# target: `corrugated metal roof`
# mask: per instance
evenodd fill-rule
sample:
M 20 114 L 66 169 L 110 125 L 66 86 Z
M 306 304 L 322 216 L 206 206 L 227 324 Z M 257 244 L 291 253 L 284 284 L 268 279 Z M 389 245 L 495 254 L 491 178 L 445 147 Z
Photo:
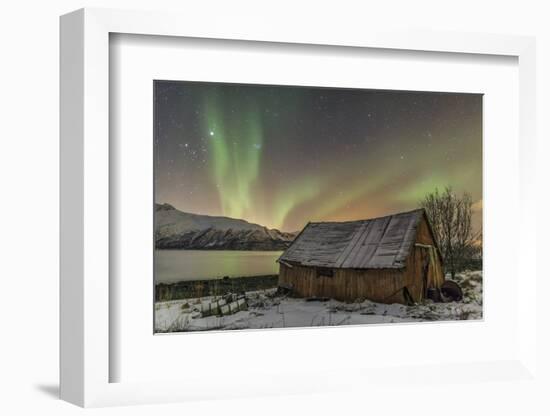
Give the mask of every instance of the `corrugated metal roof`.
M 377 218 L 346 222 L 326 222 L 308 223 L 292 244 L 281 256 L 278 260 L 308 266 L 339 268 L 358 268 L 362 269 L 377 268 L 402 268 L 416 237 L 416 230 L 425 210 L 419 209 L 413 211 Z

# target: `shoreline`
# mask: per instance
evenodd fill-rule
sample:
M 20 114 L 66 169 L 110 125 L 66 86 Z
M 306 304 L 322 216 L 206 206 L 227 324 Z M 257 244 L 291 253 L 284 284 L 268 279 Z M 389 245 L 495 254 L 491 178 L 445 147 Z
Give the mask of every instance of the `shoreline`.
M 242 293 L 252 291 L 276 288 L 278 284 L 278 275 L 274 274 L 270 275 L 247 276 L 235 277 L 227 277 L 219 279 L 194 280 L 182 281 L 171 283 L 159 283 L 155 284 L 155 302 L 159 302 L 192 298 L 198 298 L 208 296 L 217 296 L 229 293 Z

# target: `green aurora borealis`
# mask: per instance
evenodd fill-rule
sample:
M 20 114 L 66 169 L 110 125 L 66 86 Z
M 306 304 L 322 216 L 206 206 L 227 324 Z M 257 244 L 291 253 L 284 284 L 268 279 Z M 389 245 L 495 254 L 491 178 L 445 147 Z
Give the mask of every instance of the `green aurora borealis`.
M 299 230 L 309 221 L 337 221 L 367 218 L 415 208 L 426 193 L 450 185 L 458 192 L 469 191 L 476 202 L 475 226 L 480 227 L 482 199 L 482 96 L 477 94 L 432 93 L 371 90 L 268 86 L 187 82 L 155 81 L 155 200 L 160 203 L 167 202 L 183 211 L 201 214 L 229 216 L 287 231 Z

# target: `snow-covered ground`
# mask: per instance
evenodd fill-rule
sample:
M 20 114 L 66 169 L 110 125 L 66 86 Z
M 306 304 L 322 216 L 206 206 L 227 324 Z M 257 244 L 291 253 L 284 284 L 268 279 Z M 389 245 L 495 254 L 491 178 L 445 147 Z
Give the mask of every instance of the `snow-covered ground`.
M 163 302 L 156 302 L 155 307 L 155 327 L 157 332 L 176 332 L 214 330 L 250 329 L 362 324 L 478 319 L 482 319 L 482 271 L 461 273 L 455 280 L 461 287 L 464 293 L 464 300 L 459 302 L 435 303 L 429 301 L 411 306 L 396 304 L 389 305 L 366 301 L 359 303 L 346 303 L 333 300 L 321 301 L 310 301 L 299 298 L 292 298 L 276 295 L 276 289 L 251 292 L 246 293 L 247 310 L 241 310 L 231 315 L 221 316 L 202 316 L 201 306 L 217 300 L 218 298 L 209 297 Z

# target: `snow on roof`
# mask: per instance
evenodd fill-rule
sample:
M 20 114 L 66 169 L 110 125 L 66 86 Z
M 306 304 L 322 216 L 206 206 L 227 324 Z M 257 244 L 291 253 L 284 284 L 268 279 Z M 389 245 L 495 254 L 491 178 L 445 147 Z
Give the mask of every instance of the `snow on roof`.
M 379 269 L 384 268 L 402 268 L 416 238 L 416 231 L 421 218 L 425 214 L 423 209 L 416 210 L 377 218 L 346 222 L 316 222 L 308 223 L 292 244 L 281 256 L 278 261 L 310 266 L 337 268 Z

